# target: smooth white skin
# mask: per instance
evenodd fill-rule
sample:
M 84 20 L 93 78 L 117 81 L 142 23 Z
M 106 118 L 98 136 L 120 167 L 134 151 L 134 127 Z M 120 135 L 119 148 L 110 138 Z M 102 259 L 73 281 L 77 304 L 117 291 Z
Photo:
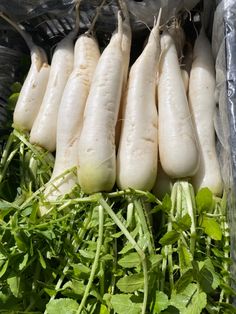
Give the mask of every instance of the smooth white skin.
M 77 40 L 75 44 L 74 57 L 74 67 L 66 85 L 59 108 L 57 124 L 57 139 L 55 163 L 51 179 L 53 185 L 48 185 L 45 191 L 45 195 L 47 200 L 51 201 L 70 192 L 78 182 L 77 177 L 77 171 L 72 171 L 67 173 L 62 177 L 59 176 L 68 170 L 77 167 L 78 159 L 78 148 L 77 150 L 79 136 L 82 126 L 84 110 L 91 83 L 100 55 L 100 53 L 97 41 L 93 38 L 86 35 L 82 35 Z M 58 175 L 60 179 L 55 179 Z
M 156 96 L 156 82 L 158 63 L 160 55 L 159 25 L 156 25 L 150 34 L 149 39 L 142 53 L 131 68 L 129 76 L 126 101 L 123 112 L 123 116 L 121 134 L 117 158 L 117 184 L 120 189 L 132 188 L 142 190 L 151 190 L 156 179 L 157 169 L 158 142 Z
M 124 71 L 123 66 L 124 60 L 122 48 L 122 33 L 119 32 L 112 36 L 110 42 L 103 52 L 99 60 L 93 79 L 86 105 L 82 130 L 80 136 L 78 148 L 79 163 L 78 176 L 80 186 L 83 191 L 88 194 L 101 191 L 109 191 L 114 187 L 116 176 L 116 161 L 115 138 L 115 129 L 120 105 Z M 118 23 L 121 23 L 120 18 Z
M 14 111 L 13 118 L 13 124 L 15 128 L 25 131 L 30 131 L 37 115 L 43 99 L 47 84 L 50 70 L 50 66 L 48 65 L 46 56 L 43 50 L 37 46 L 33 46 L 31 52 L 31 65 L 28 73 L 24 82 Z
M 190 74 L 189 93 L 189 102 L 193 116 L 198 136 L 200 148 L 200 166 L 197 172 L 193 178 L 193 184 L 197 191 L 198 190 L 203 187 L 207 187 L 216 195 L 222 195 L 223 186 L 218 158 L 217 157 L 215 140 L 214 117 L 216 106 L 215 97 L 214 97 L 216 81 L 215 80 L 215 69 L 211 50 L 211 46 L 203 30 L 202 30 L 195 43 L 194 50 L 194 55 L 192 67 Z
M 74 49 L 73 40 L 72 36 L 68 36 L 63 39 L 57 46 L 53 55 L 48 83 L 41 107 L 35 120 L 30 134 L 30 142 L 46 149 L 51 152 L 55 151 L 56 147 L 56 139 L 57 121 L 58 111 L 61 100 L 65 86 L 73 68 L 74 56 Z
M 190 112 L 184 85 L 182 78 L 176 50 L 173 40 L 168 33 L 164 33 L 161 37 L 161 46 L 162 50 L 160 66 L 160 77 L 158 87 L 159 137 L 159 144 L 160 160 L 164 171 L 172 178 L 182 178 L 189 177 L 195 174 L 199 165 L 199 155 L 197 139 Z

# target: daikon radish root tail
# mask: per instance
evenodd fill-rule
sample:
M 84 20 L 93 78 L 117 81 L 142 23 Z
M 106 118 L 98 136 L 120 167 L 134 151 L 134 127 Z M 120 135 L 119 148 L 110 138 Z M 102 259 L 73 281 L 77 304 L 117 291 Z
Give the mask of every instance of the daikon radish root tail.
M 45 51 L 40 47 L 34 44 L 32 39 L 30 35 L 23 30 L 18 24 L 13 21 L 7 16 L 0 11 L 0 16 L 16 29 L 25 41 L 30 51 L 31 57 L 31 65 L 19 95 L 13 115 L 13 124 L 14 128 L 24 131 L 30 131 L 35 120 L 42 102 L 46 88 L 48 80 L 50 70 L 50 66 L 48 65 L 47 58 Z
M 185 44 L 186 38 L 184 31 L 181 25 L 180 18 L 176 17 L 174 17 L 171 21 L 169 26 L 168 27 L 168 33 L 171 35 L 176 47 L 178 58 L 181 60 L 183 57 L 183 49 Z
M 158 19 L 149 36 L 148 42 L 143 51 L 131 68 L 128 82 L 126 103 L 124 107 L 122 127 L 117 159 L 117 186 L 122 189 L 130 188 L 144 190 L 151 190 L 154 184 L 156 178 L 157 168 L 158 142 L 156 96 L 156 81 L 159 59 L 161 50 L 160 46 L 159 29 L 161 14 L 160 8 Z
M 95 72 L 88 97 L 85 109 L 83 126 L 80 136 L 78 148 L 79 167 L 78 172 L 79 183 L 83 191 L 88 194 L 100 191 L 110 191 L 114 185 L 116 177 L 116 161 L 115 138 L 115 128 L 119 110 L 124 74 L 124 55 L 122 49 L 122 41 L 123 37 L 122 20 L 120 12 L 118 14 L 118 31 L 113 34 L 109 43 L 102 53 L 97 66 Z
M 115 137 L 116 149 L 118 148 L 120 136 L 122 120 L 122 113 L 125 100 L 125 96 L 127 85 L 127 81 L 129 69 L 130 57 L 131 46 L 132 36 L 129 13 L 127 5 L 125 0 L 119 0 L 120 7 L 122 11 L 124 17 L 123 24 L 123 31 L 122 48 L 124 56 L 124 73 L 122 91 L 122 96 L 121 103 L 118 116 L 115 133 Z

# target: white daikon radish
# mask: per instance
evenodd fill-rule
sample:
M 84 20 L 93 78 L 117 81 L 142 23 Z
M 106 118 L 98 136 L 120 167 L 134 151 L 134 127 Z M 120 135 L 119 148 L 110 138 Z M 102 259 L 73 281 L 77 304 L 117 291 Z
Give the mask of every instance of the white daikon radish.
M 34 121 L 37 115 L 43 99 L 47 84 L 49 75 L 50 67 L 48 64 L 46 54 L 42 48 L 34 44 L 30 35 L 25 32 L 21 27 L 6 16 L 1 12 L 0 16 L 6 20 L 10 24 L 19 32 L 24 39 L 30 51 L 31 57 L 31 65 L 28 73 L 24 82 L 18 99 L 14 110 L 13 119 L 13 124 L 14 128 L 25 131 L 30 131 L 32 127 Z
M 118 18 L 118 31 L 111 38 L 110 42 L 104 50 L 99 60 L 93 79 L 90 90 L 85 109 L 84 120 L 82 130 L 80 136 L 78 148 L 78 154 L 79 162 L 78 177 L 81 188 L 85 193 L 92 193 L 100 191 L 110 191 L 114 185 L 116 177 L 116 160 L 115 137 L 115 128 L 117 120 L 121 98 L 121 94 L 124 75 L 124 64 L 125 60 L 122 48 L 122 40 L 123 36 L 122 25 L 122 19 L 119 11 Z
M 198 136 L 200 148 L 200 166 L 197 172 L 193 178 L 193 185 L 197 190 L 203 187 L 207 187 L 215 194 L 220 196 L 222 192 L 223 187 L 219 163 L 217 157 L 215 139 L 214 118 L 216 107 L 215 97 L 214 96 L 216 83 L 215 80 L 215 70 L 210 43 L 205 34 L 203 28 L 202 28 L 200 33 L 196 40 L 194 47 L 192 68 L 190 73 L 189 96 L 189 101 L 195 124 Z
M 156 103 L 156 82 L 159 59 L 161 50 L 160 45 L 159 26 L 161 13 L 159 13 L 158 21 L 151 31 L 147 44 L 139 57 L 132 66 L 130 71 L 127 90 L 127 97 L 123 112 L 122 127 L 117 159 L 117 184 L 120 189 L 132 188 L 142 190 L 151 190 L 154 184 L 156 178 L 157 170 L 158 140 L 157 121 L 158 123 Z
M 52 201 L 70 192 L 78 182 L 77 181 L 78 147 L 78 140 L 82 126 L 84 109 L 95 69 L 100 56 L 100 53 L 97 41 L 91 36 L 84 34 L 79 37 L 75 43 L 74 62 L 74 67 L 66 85 L 59 108 L 57 124 L 57 139 L 55 163 L 51 179 L 52 184 L 48 184 L 44 194 L 47 201 Z M 43 215 L 47 209 L 42 207 L 41 210 L 41 215 Z
M 161 46 L 162 50 L 160 66 L 160 77 L 158 87 L 159 137 L 159 144 L 160 160 L 164 171 L 172 178 L 182 178 L 189 177 L 195 174 L 199 165 L 199 154 L 196 134 L 191 117 L 184 85 L 182 78 L 177 54 L 174 42 L 170 35 L 168 33 L 164 33 L 161 37 Z
M 74 46 L 73 41 L 78 31 L 78 20 L 74 30 L 70 32 L 67 36 L 58 43 L 56 48 L 53 54 L 49 79 L 43 101 L 36 119 L 33 125 L 30 135 L 30 142 L 46 149 L 51 152 L 55 151 L 56 147 L 56 137 L 57 123 L 58 111 L 61 100 L 65 86 L 73 68 L 74 56 Z

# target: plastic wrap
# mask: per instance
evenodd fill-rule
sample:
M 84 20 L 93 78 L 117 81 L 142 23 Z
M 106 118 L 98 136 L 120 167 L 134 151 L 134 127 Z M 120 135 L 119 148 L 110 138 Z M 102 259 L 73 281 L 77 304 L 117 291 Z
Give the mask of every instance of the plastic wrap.
M 35 37 L 37 42 L 49 42 L 53 44 L 73 28 L 75 20 L 74 11 L 75 0 L 36 0 L 38 1 L 24 0 L 19 1 L 17 0 L 2 0 L 0 4 L 0 10 L 8 14 L 14 20 L 23 24 Z M 154 21 L 154 16 L 157 16 L 159 8 L 163 7 L 162 20 L 166 21 L 182 9 L 190 10 L 198 4 L 200 0 L 190 0 L 192 1 L 180 0 L 175 1 L 167 0 L 145 0 L 141 1 L 129 0 L 127 3 L 129 8 L 132 28 L 133 32 L 138 32 L 152 26 Z M 96 24 L 96 31 L 103 32 L 111 33 L 115 27 L 118 4 L 118 0 L 108 0 L 105 4 L 101 11 Z M 101 3 L 101 0 L 82 0 L 80 6 L 80 23 L 81 29 L 87 29 L 89 26 L 95 14 L 96 7 Z
M 225 75 L 227 84 L 226 102 L 229 125 L 229 148 L 231 159 L 229 163 L 228 162 L 228 167 L 231 168 L 231 174 L 230 178 L 231 182 L 231 207 L 228 213 L 230 226 L 231 246 L 231 254 L 233 262 L 231 271 L 234 281 L 235 286 L 236 272 L 236 253 L 235 249 L 236 243 L 236 234 L 235 230 L 236 222 L 236 204 L 235 200 L 236 192 L 236 128 L 236 21 L 235 17 L 236 13 L 236 4 L 234 0 L 224 0 L 224 30 L 225 52 L 225 65 L 226 71 Z

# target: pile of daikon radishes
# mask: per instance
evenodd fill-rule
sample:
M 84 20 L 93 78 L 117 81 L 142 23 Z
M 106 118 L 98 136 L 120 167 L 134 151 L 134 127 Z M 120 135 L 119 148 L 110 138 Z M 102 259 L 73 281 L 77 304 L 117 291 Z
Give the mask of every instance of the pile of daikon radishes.
M 202 26 L 193 46 L 186 41 L 184 32 L 180 25 L 167 26 L 161 19 L 162 13 L 161 9 L 140 55 L 129 68 L 132 35 L 128 10 L 124 1 L 120 1 L 122 11 L 118 11 L 117 28 L 102 53 L 91 29 L 78 37 L 79 19 L 77 19 L 75 29 L 68 34 L 55 48 L 50 66 L 42 48 L 35 45 L 29 35 L 5 16 L 7 20 L 15 26 L 25 39 L 31 51 L 31 66 L 23 85 L 14 111 L 13 124 L 14 128 L 29 133 L 29 142 L 55 153 L 55 163 L 51 179 L 46 186 L 44 194 L 47 203 L 67 194 L 78 184 L 83 192 L 87 194 L 112 190 L 115 186 L 122 190 L 130 188 L 137 190 L 152 191 L 158 195 L 169 190 L 172 182 L 177 179 L 190 180 L 196 190 L 206 186 L 216 195 L 221 196 L 223 187 L 215 143 L 214 116 L 216 106 L 215 93 L 215 71 L 210 42 Z M 41 206 L 41 216 L 47 212 L 47 206 Z

